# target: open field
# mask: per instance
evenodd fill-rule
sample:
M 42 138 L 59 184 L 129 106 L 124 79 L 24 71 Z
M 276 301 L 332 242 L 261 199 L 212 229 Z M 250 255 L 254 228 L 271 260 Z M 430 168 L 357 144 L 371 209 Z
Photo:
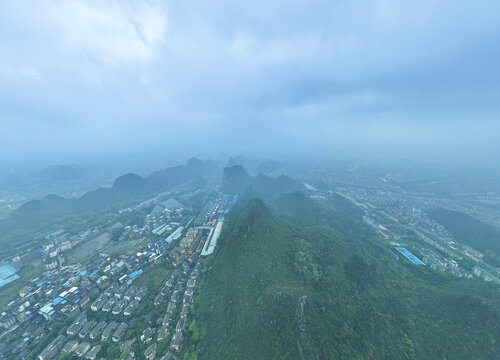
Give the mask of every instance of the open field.
M 141 244 L 145 239 L 143 237 L 139 239 L 122 241 L 115 243 L 109 245 L 104 251 L 108 254 L 116 254 L 114 255 L 125 253 L 135 248 Z
M 93 255 L 97 254 L 100 250 L 104 248 L 107 243 L 109 239 L 109 233 L 104 233 L 91 240 L 85 242 L 68 252 L 66 256 L 69 263 L 77 263 Z
M 138 277 L 136 281 L 135 280 L 135 285 L 139 287 L 145 285 L 150 292 L 156 292 L 160 287 L 164 281 L 166 281 L 172 270 L 168 268 L 167 263 L 160 263 L 162 264 L 155 265 L 152 269 Z
M 7 304 L 15 298 L 18 294 L 18 292 L 26 281 L 39 277 L 45 270 L 45 266 L 32 267 L 34 266 L 26 266 L 17 273 L 20 277 L 20 278 L 9 284 L 0 289 L 0 308 Z

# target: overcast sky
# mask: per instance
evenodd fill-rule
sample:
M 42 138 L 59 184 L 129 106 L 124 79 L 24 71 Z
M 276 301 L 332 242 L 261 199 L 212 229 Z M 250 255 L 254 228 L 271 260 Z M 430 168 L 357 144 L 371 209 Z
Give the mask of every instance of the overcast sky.
M 181 149 L 198 153 L 203 150 L 237 152 L 255 150 L 345 152 L 437 154 L 500 154 L 500 2 L 496 0 L 466 1 L 457 0 L 271 1 L 222 1 L 36 0 L 0 1 L 0 159 L 44 157 L 66 159 L 72 156 Z

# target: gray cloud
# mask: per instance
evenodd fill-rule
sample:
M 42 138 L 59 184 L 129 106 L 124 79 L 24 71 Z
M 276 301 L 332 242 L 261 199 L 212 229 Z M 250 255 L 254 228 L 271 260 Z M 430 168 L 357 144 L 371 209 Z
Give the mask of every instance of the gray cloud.
M 479 4 L 466 1 L 426 0 L 412 3 L 389 0 L 355 1 L 285 1 L 239 3 L 231 1 L 116 1 L 106 0 L 77 1 L 43 0 L 35 3 L 25 1 L 7 2 L 0 4 L 0 153 L 25 157 L 47 155 L 171 149 L 181 146 L 202 150 L 294 149 L 322 151 L 375 151 L 421 153 L 452 153 L 468 147 L 488 153 L 499 152 L 496 140 L 491 134 L 500 132 L 499 116 L 500 70 L 497 65 L 500 55 L 500 25 L 496 16 L 500 8 L 499 2 L 487 0 Z

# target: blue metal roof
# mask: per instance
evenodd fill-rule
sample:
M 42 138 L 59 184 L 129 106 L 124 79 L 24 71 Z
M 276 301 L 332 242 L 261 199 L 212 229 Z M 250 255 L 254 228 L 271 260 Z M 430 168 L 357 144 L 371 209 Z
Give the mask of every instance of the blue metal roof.
M 1 266 L 0 267 L 0 278 L 2 279 L 6 279 L 16 273 L 16 271 L 12 266 L 8 265 L 3 265 Z
M 64 299 L 60 297 L 55 298 L 52 302 L 52 305 L 56 305 L 62 302 Z
M 41 308 L 40 311 L 44 313 L 48 313 L 48 312 L 52 311 L 52 307 L 50 303 L 46 305 Z
M 143 271 L 144 270 L 140 269 L 138 270 L 137 270 L 128 275 L 129 278 L 132 279 L 139 275 L 143 273 Z
M 20 278 L 20 276 L 16 274 L 13 275 L 7 278 L 0 281 L 0 288 Z
M 89 278 L 93 278 L 97 273 L 99 270 L 98 268 L 94 270 L 89 276 Z
M 407 249 L 400 247 L 396 247 L 396 251 L 397 250 L 410 261 L 417 265 L 425 265 L 425 263 L 424 263 L 409 251 Z

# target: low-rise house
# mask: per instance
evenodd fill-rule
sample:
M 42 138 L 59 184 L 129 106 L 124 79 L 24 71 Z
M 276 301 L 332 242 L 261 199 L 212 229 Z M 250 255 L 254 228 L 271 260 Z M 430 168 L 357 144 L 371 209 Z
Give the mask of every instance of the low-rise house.
M 194 292 L 192 287 L 189 287 L 185 292 L 185 296 L 193 296 Z
M 142 301 L 147 294 L 147 288 L 144 286 L 143 285 L 135 295 L 135 299 L 139 301 Z
M 174 356 L 170 351 L 166 353 L 160 360 L 177 360 L 177 358 L 178 357 Z
M 170 348 L 175 351 L 180 351 L 181 349 L 183 338 L 183 336 L 181 332 L 177 332 L 179 333 L 175 333 L 170 345 Z
M 187 287 L 194 287 L 196 283 L 196 279 L 192 277 L 190 277 L 187 283 Z
M 151 328 L 146 328 L 143 332 L 140 338 L 141 338 L 141 341 L 146 344 L 150 342 L 151 342 L 152 338 L 153 332 Z
M 172 276 L 166 281 L 165 286 L 168 288 L 172 288 L 175 284 L 175 278 L 176 277 Z
M 176 303 L 179 299 L 179 294 L 178 292 L 174 292 L 171 297 L 170 302 Z
M 128 302 L 129 301 L 133 299 L 135 294 L 138 290 L 136 286 L 134 285 L 127 290 L 127 291 L 124 296 L 124 300 L 125 298 Z
M 124 342 L 120 345 L 120 350 L 122 353 L 125 352 L 131 352 L 133 345 L 135 341 L 135 339 L 130 339 Z
M 74 340 L 70 340 L 69 342 L 65 344 L 61 351 L 63 353 L 72 353 L 78 346 L 78 341 Z
M 128 288 L 128 285 L 126 284 L 124 284 L 120 286 L 115 293 L 114 296 L 119 299 L 123 298 Z
M 112 297 L 103 305 L 102 310 L 104 312 L 110 312 L 113 308 L 117 300 L 116 298 Z
M 87 321 L 86 317 L 85 319 L 81 319 L 81 321 L 75 321 L 71 326 L 70 325 L 66 331 L 67 334 L 70 335 L 75 335 L 86 325 Z
M 79 315 L 82 311 L 81 312 L 81 307 L 77 305 L 72 305 L 68 304 L 60 310 L 61 313 L 67 317 L 75 317 Z
M 123 299 L 121 299 L 121 300 L 117 302 L 113 308 L 112 313 L 115 315 L 117 315 L 122 312 L 124 308 L 125 308 L 127 304 L 127 300 Z
M 166 285 L 164 285 L 160 290 L 158 295 L 165 296 L 168 294 L 171 288 Z
M 164 317 L 162 324 L 163 325 L 168 327 L 170 324 L 173 318 L 173 314 L 167 312 L 167 313 Z
M 78 305 L 82 308 L 84 308 L 90 301 L 90 299 L 88 295 L 85 295 L 78 303 Z
M 189 308 L 190 308 L 189 304 L 184 304 L 181 311 L 180 316 L 182 318 L 186 318 L 189 313 Z
M 183 254 L 179 256 L 173 263 L 174 266 L 178 267 L 180 265 L 186 260 L 186 256 Z
M 167 308 L 167 313 L 173 314 L 175 312 L 176 308 L 176 303 L 171 301 L 168 305 Z
M 159 306 L 163 301 L 165 296 L 161 293 L 159 293 L 156 297 L 153 302 L 154 306 Z
M 183 289 L 183 283 L 180 281 L 179 281 L 174 288 L 174 292 L 181 292 Z
M 176 331 L 177 333 L 182 332 L 185 330 L 186 324 L 186 318 L 184 317 L 182 318 L 180 318 L 178 322 L 176 327 Z
M 104 292 L 104 294 L 108 297 L 114 296 L 115 293 L 118 288 L 118 285 L 116 283 L 112 283 Z
M 95 339 L 99 338 L 101 334 L 107 325 L 105 321 L 101 321 L 92 329 L 89 336 L 90 336 L 90 338 L 94 340 Z
M 125 333 L 126 332 L 128 327 L 127 324 L 123 323 L 121 323 L 118 327 L 116 331 L 114 333 L 112 337 L 113 342 L 118 342 Z
M 77 348 L 75 350 L 75 354 L 80 357 L 82 357 L 91 347 L 90 343 L 84 342 L 80 344 L 79 344 Z
M 85 358 L 90 360 L 94 360 L 97 359 L 97 356 L 101 349 L 101 345 L 96 345 L 86 354 Z
M 4 327 L 5 328 L 10 328 L 15 324 L 17 323 L 17 320 L 15 316 L 11 314 L 0 315 L 0 326 Z
M 195 262 L 198 257 L 199 256 L 197 252 L 195 252 L 191 254 L 188 258 L 188 262 L 191 264 Z
M 107 301 L 107 297 L 103 294 L 101 294 L 91 306 L 91 310 L 94 311 L 98 311 L 102 308 L 103 304 Z
M 155 343 L 151 345 L 144 351 L 144 354 L 146 360 L 151 360 L 155 358 L 157 350 L 157 344 Z
M 101 336 L 102 341 L 108 341 L 111 336 L 117 325 L 118 324 L 114 321 L 112 321 L 112 322 L 108 324 L 106 328 L 104 330 Z
M 168 326 L 164 325 L 160 328 L 158 335 L 157 340 L 160 341 L 167 339 L 170 335 L 170 332 Z
M 59 336 L 46 346 L 42 352 L 38 355 L 38 359 L 41 360 L 49 360 L 55 357 L 59 352 L 59 351 L 62 347 L 65 337 L 64 335 L 59 335 Z
M 189 304 L 189 305 L 193 304 L 194 300 L 194 296 L 185 296 L 183 299 L 183 304 Z
M 85 338 L 91 331 L 95 326 L 96 325 L 96 321 L 95 320 L 91 320 L 80 330 L 79 335 L 80 338 Z
M 123 313 L 126 316 L 130 316 L 139 306 L 139 301 L 138 301 L 134 299 L 134 300 L 131 301 L 124 310 Z

